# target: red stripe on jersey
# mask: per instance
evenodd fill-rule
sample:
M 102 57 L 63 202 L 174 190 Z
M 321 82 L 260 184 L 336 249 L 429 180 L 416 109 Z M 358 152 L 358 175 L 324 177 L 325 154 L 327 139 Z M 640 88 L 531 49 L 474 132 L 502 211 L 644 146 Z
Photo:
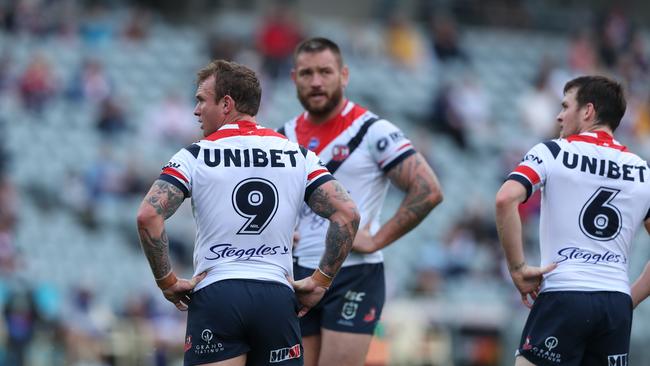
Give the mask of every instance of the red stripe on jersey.
M 411 143 L 405 143 L 404 145 L 400 146 L 397 150 L 398 152 L 408 147 L 411 147 L 412 146 Z
M 536 171 L 527 166 L 523 165 L 519 165 L 514 171 L 523 175 L 534 185 L 538 184 L 541 180 L 539 176 Z
M 235 129 L 228 129 L 218 130 L 206 137 L 205 136 L 205 140 L 211 141 L 215 141 L 219 139 L 224 138 L 236 136 L 272 136 L 281 138 L 286 139 L 284 135 L 280 134 L 275 131 L 271 129 L 265 128 L 258 128 L 258 125 L 255 123 L 247 121 L 240 121 L 233 124 L 237 124 L 239 128 Z
M 171 168 L 172 167 L 167 167 L 162 170 L 162 174 L 165 174 L 173 176 L 182 180 L 188 183 L 189 183 L 189 180 L 181 173 L 175 169 Z
M 326 169 L 320 169 L 313 172 L 308 175 L 308 180 L 310 181 L 314 178 L 321 174 L 326 173 L 328 173 L 328 170 Z
M 584 134 L 568 136 L 567 141 L 572 142 L 585 142 L 595 144 L 599 146 L 607 147 L 619 150 L 624 152 L 628 151 L 627 147 L 618 144 L 614 141 L 612 136 L 607 133 L 603 131 L 595 131 L 597 137 L 592 136 Z
M 297 142 L 301 145 L 313 151 L 318 154 L 333 140 L 343 133 L 357 118 L 367 112 L 367 110 L 355 104 L 353 108 L 344 117 L 340 113 L 331 119 L 323 123 L 316 124 L 308 120 L 307 113 L 303 113 L 297 118 L 295 130 L 297 138 Z M 349 100 L 344 106 L 341 112 L 343 111 L 349 102 Z M 311 141 L 316 140 L 316 145 Z

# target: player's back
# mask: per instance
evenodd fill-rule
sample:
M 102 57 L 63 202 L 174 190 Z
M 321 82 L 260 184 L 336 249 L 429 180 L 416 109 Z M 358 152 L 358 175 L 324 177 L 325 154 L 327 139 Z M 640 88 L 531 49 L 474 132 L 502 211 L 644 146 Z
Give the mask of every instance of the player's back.
M 179 152 L 168 165 L 186 178 L 197 228 L 194 256 L 195 274 L 208 270 L 207 279 L 201 282 L 201 288 L 219 280 L 235 278 L 267 280 L 288 284 L 286 277 L 292 275 L 292 259 L 291 255 L 292 235 L 298 212 L 309 193 L 310 184 L 330 173 L 319 165 L 316 156 L 272 130 L 260 127 L 252 123 L 229 124 L 213 134 Z
M 590 291 L 617 291 L 629 293 L 627 270 L 631 243 L 638 228 L 647 217 L 650 206 L 650 171 L 646 162 L 622 146 L 604 132 L 586 133 L 544 143 L 544 154 L 528 154 L 525 159 L 548 160 L 541 163 L 544 167 L 541 171 L 544 178 L 540 224 L 540 243 L 543 265 L 556 261 L 560 265 L 545 277 L 543 291 L 569 290 Z

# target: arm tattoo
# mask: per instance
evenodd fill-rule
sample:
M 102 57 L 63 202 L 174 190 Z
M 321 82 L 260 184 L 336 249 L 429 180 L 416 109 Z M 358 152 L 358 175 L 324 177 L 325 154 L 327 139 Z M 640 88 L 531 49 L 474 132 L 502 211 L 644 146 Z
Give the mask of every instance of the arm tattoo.
M 175 186 L 162 180 L 156 180 L 144 200 L 149 203 L 155 209 L 158 214 L 163 216 L 166 219 L 174 214 L 185 198 L 183 192 Z
M 138 231 L 141 245 L 149 263 L 155 278 L 160 279 L 171 271 L 171 264 L 169 256 L 169 241 L 165 230 L 163 229 L 160 237 L 156 237 L 150 233 L 150 231 L 146 228 L 139 228 Z
M 509 270 L 511 272 L 516 272 L 518 271 L 526 265 L 526 262 L 522 262 L 511 266 Z
M 333 276 L 338 272 L 338 270 L 347 256 L 352 246 L 359 222 L 359 219 L 346 224 L 342 224 L 336 221 L 332 221 L 329 226 L 326 238 L 325 252 L 321 259 L 319 267 L 327 274 Z
M 333 180 L 332 182 L 335 186 L 335 190 L 333 195 L 328 194 L 326 190 L 319 186 L 310 196 L 308 204 L 315 213 L 325 218 L 329 218 L 336 211 L 336 207 L 331 203 L 334 200 L 342 203 L 352 201 L 344 187 L 338 182 Z
M 415 227 L 432 210 L 434 206 L 428 198 L 434 193 L 435 185 L 429 175 L 429 168 L 420 153 L 406 159 L 391 170 L 387 174 L 392 183 L 406 193 L 398 211 L 395 216 L 397 223 L 400 227 L 411 228 Z

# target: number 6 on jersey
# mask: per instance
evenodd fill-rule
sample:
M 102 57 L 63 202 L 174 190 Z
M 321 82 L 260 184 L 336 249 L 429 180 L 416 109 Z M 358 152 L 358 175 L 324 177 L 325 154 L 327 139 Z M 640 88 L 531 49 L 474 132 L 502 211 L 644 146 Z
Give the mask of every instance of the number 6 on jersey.
M 250 178 L 244 180 L 237 184 L 233 191 L 232 198 L 233 207 L 238 214 L 247 219 L 246 223 L 240 228 L 237 234 L 244 235 L 258 235 L 263 231 L 273 218 L 278 208 L 278 192 L 275 186 L 268 180 L 261 178 Z
M 580 228 L 585 235 L 592 239 L 600 241 L 606 241 L 614 239 L 619 234 L 622 225 L 621 214 L 618 208 L 610 203 L 620 191 L 612 188 L 600 187 L 591 197 L 584 206 L 580 214 Z

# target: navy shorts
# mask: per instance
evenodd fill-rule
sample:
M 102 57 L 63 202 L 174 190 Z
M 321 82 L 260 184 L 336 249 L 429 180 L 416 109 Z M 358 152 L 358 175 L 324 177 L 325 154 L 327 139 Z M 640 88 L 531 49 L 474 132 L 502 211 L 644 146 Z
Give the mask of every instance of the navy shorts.
M 341 268 L 331 286 L 317 306 L 313 308 L 300 320 L 300 324 L 303 336 L 320 334 L 322 328 L 343 332 L 365 334 L 373 334 L 377 323 L 379 321 L 385 300 L 385 284 L 383 263 L 375 264 L 362 264 Z M 315 270 L 294 264 L 294 279 L 300 279 L 310 276 Z
M 593 292 L 559 291 L 557 292 L 543 292 L 535 301 L 523 330 L 518 353 L 536 365 L 552 365 L 627 366 L 632 318 L 632 301 L 629 295 L 619 292 Z
M 275 282 L 235 279 L 219 281 L 203 288 L 193 294 L 189 305 L 187 326 L 185 342 L 184 365 L 196 365 L 226 360 L 247 353 L 247 365 L 303 365 L 302 348 L 299 324 L 297 315 L 298 305 L 294 292 L 286 285 Z

